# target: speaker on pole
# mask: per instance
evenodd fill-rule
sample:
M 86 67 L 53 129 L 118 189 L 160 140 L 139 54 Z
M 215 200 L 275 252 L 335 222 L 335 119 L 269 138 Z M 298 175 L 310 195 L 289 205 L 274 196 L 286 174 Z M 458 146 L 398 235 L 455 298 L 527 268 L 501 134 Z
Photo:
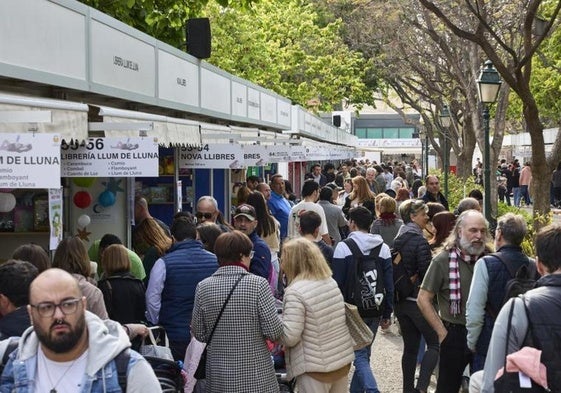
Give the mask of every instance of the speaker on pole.
M 332 124 L 336 127 L 340 127 L 341 125 L 341 115 L 333 115 L 332 118 Z
M 210 23 L 208 18 L 194 18 L 187 20 L 186 30 L 187 40 L 187 52 L 192 55 L 200 59 L 205 59 L 211 57 L 211 36 Z

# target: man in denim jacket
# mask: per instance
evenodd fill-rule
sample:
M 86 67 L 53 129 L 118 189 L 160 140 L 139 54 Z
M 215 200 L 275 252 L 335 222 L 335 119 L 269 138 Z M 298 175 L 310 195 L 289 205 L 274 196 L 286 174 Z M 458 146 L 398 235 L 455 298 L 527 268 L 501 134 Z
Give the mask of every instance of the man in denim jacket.
M 48 269 L 37 277 L 31 284 L 28 310 L 33 326 L 26 330 L 20 339 L 17 350 L 11 353 L 0 379 L 0 392 L 51 392 L 120 392 L 117 369 L 115 359 L 117 355 L 130 346 L 128 337 L 121 325 L 110 320 L 103 321 L 86 310 L 86 299 L 82 295 L 75 279 L 65 271 L 58 269 Z M 127 392 L 162 392 L 159 383 L 150 365 L 136 352 L 129 350 L 130 354 L 127 373 Z

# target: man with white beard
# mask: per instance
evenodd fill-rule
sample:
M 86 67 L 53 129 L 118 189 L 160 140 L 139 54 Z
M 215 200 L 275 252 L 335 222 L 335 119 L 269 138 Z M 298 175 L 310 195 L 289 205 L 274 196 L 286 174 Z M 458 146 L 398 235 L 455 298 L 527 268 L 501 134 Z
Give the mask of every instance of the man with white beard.
M 462 213 L 457 219 L 454 229 L 444 244 L 442 251 L 434 257 L 425 275 L 417 300 L 418 305 L 427 322 L 431 325 L 438 335 L 440 344 L 440 353 L 439 370 L 436 393 L 456 393 L 460 390 L 464 368 L 470 363 L 472 355 L 467 346 L 466 313 L 466 305 L 472 280 L 475 262 L 486 253 L 486 244 L 489 240 L 488 223 L 480 212 L 473 210 L 469 210 Z M 438 305 L 438 314 L 433 303 L 436 295 Z

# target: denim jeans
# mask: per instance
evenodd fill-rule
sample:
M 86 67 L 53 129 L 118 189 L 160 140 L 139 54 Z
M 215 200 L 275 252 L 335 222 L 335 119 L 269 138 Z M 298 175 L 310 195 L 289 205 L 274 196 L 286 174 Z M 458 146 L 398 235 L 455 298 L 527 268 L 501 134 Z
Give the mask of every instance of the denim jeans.
M 395 309 L 395 313 L 398 319 L 400 326 L 404 344 L 404 349 L 401 361 L 403 380 L 403 393 L 413 393 L 415 388 L 423 391 L 427 391 L 432 373 L 438 361 L 439 353 L 439 346 L 438 337 L 435 331 L 426 321 L 419 309 L 415 301 L 406 300 L 399 303 Z M 422 358 L 418 381 L 415 387 L 415 372 L 420 340 L 421 336 L 425 338 L 427 345 L 427 349 Z
M 370 365 L 371 351 L 372 344 L 355 352 L 355 358 L 354 362 L 355 370 L 351 382 L 350 389 L 350 393 L 379 393 L 376 380 L 374 376 Z M 369 326 L 374 334 L 374 339 L 375 339 L 379 324 L 381 318 L 364 318 L 364 322 Z
M 519 207 L 520 207 L 520 203 L 521 195 L 520 187 L 513 187 L 512 190 L 513 192 L 514 206 Z
M 520 187 L 520 191 L 521 197 L 525 198 L 524 199 L 525 205 L 528 206 L 531 204 L 531 200 L 529 194 L 529 186 L 527 185 L 521 185 Z

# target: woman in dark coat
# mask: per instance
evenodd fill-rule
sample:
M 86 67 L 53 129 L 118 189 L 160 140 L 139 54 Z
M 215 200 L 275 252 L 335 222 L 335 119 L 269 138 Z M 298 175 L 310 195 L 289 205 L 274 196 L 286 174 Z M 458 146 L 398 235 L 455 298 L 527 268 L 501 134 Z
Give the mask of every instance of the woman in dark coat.
M 145 312 L 146 308 L 145 299 L 145 288 L 143 282 L 135 277 L 130 272 L 130 263 L 127 250 L 123 245 L 115 244 L 107 247 L 103 252 L 101 259 L 101 263 L 104 273 L 104 278 L 98 282 L 98 286 L 103 294 L 106 309 L 110 319 L 120 322 L 121 324 L 138 323 L 145 320 Z
M 415 200 L 411 199 L 403 202 L 400 207 L 401 217 L 404 223 L 394 241 L 394 249 L 400 253 L 407 275 L 413 284 L 410 293 L 404 295 L 396 302 L 395 313 L 399 322 L 404 343 L 404 351 L 402 357 L 403 393 L 411 393 L 416 391 L 427 392 L 432 372 L 437 363 L 439 354 L 439 344 L 437 334 L 424 318 L 419 309 L 416 302 L 419 286 L 423 279 L 431 260 L 431 249 L 423 234 L 423 230 L 428 220 L 428 209 L 423 200 Z M 425 338 L 427 345 L 427 350 L 422 360 L 419 375 L 416 386 L 414 385 L 417 356 L 421 335 Z M 398 292 L 396 284 L 396 293 Z

